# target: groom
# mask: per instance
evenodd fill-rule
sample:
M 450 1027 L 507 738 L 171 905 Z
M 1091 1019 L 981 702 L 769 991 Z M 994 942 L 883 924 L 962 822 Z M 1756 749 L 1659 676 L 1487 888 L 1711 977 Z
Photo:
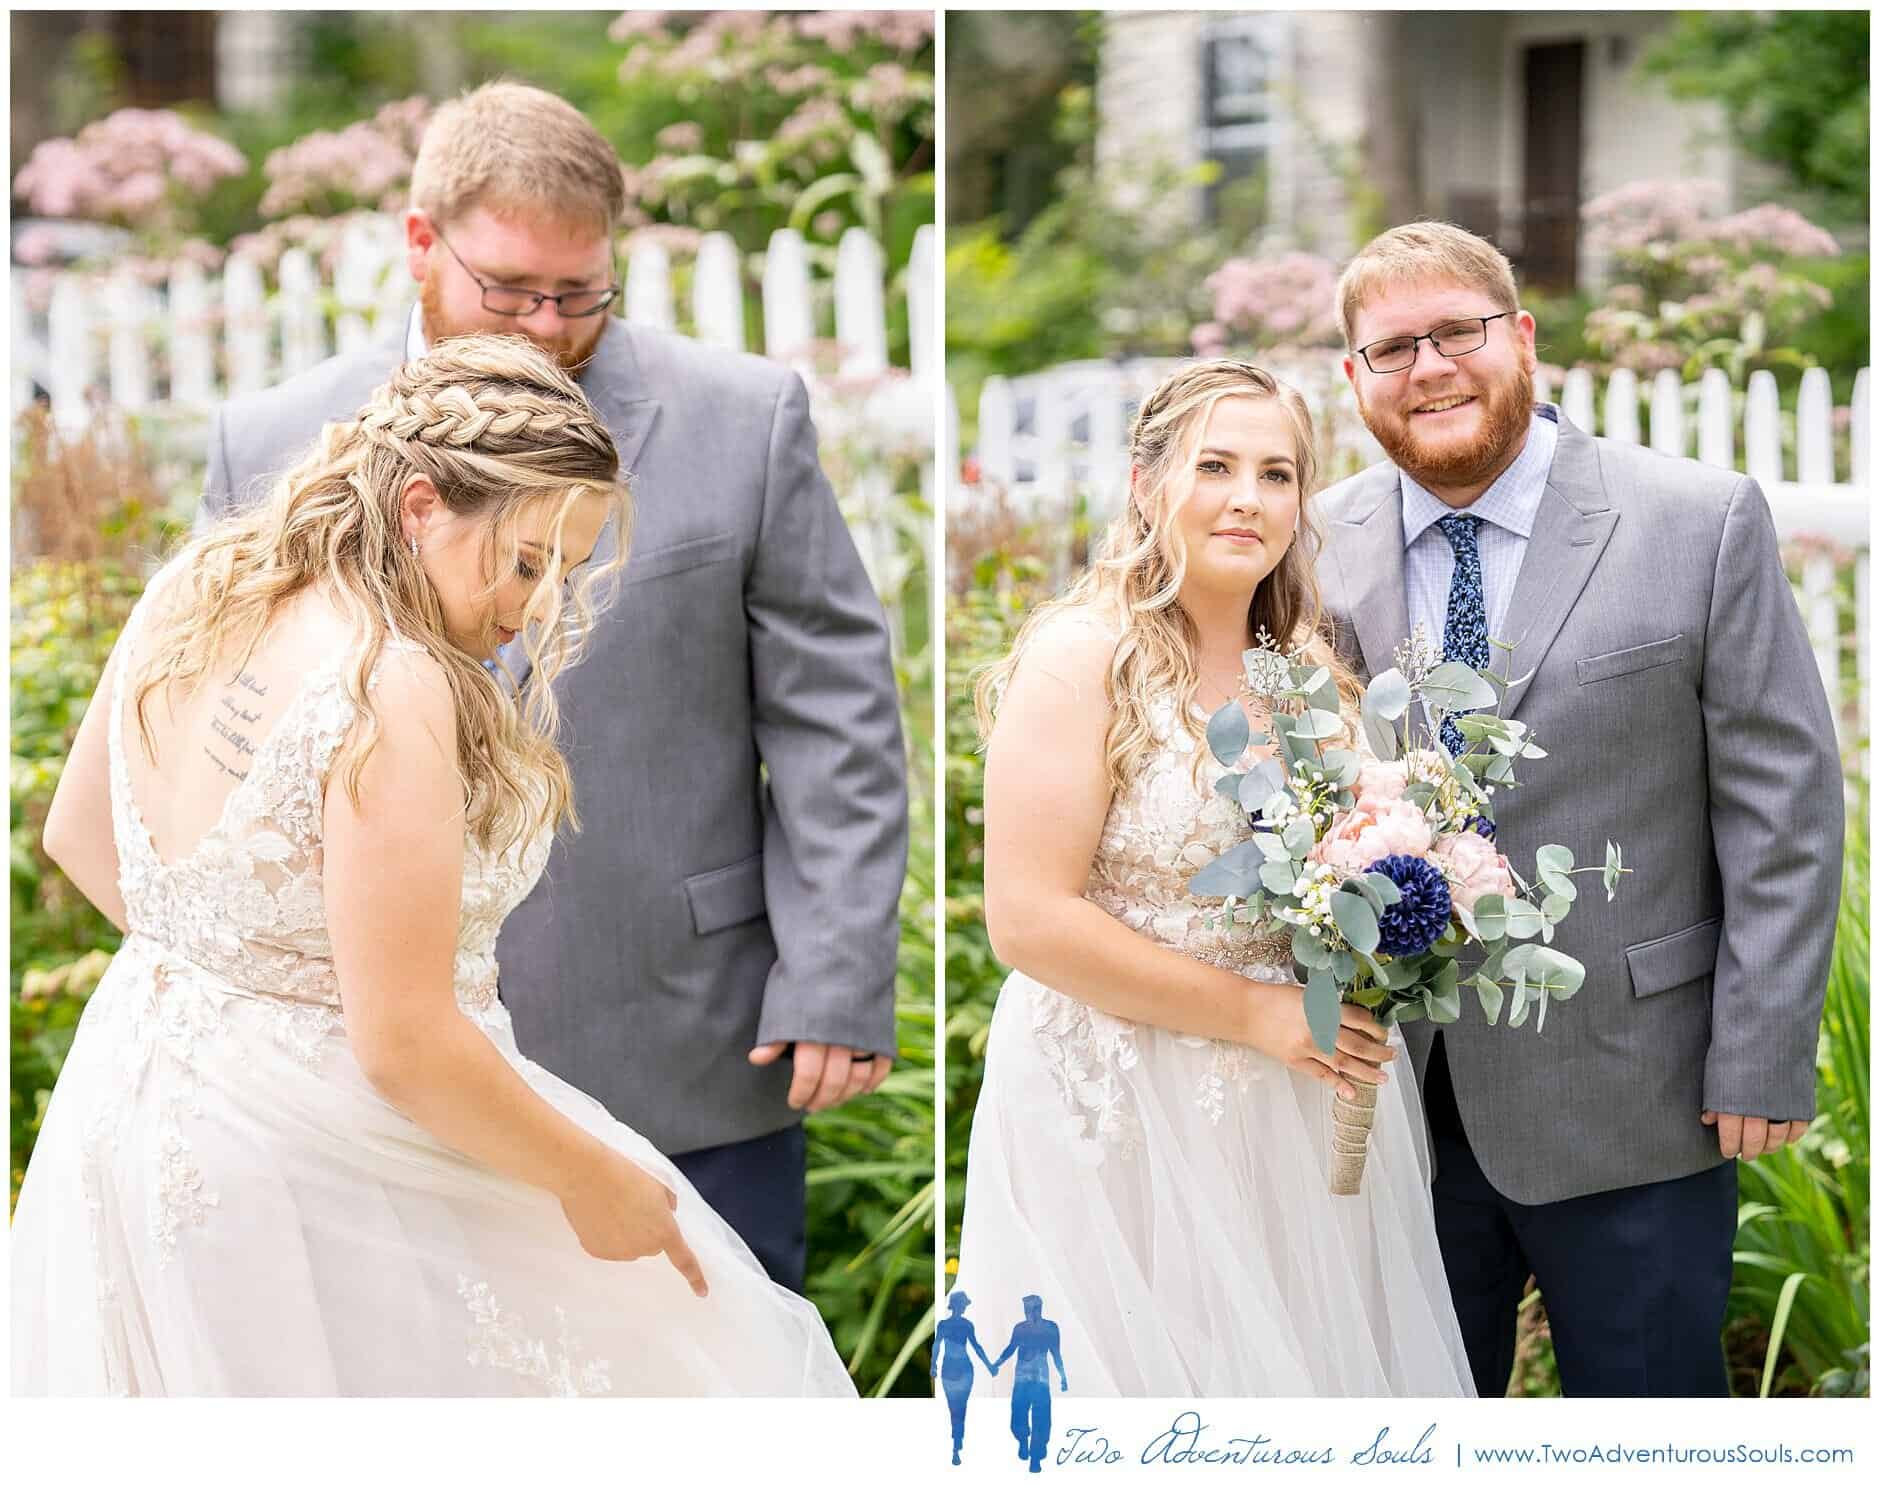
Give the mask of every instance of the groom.
M 372 349 L 337 357 L 265 393 L 229 402 L 215 420 L 204 508 L 210 516 L 254 502 L 261 484 L 314 440 L 324 422 L 351 416 L 395 366 L 448 336 L 484 331 L 524 334 L 570 369 L 607 424 L 632 483 L 637 518 L 616 603 L 557 690 L 582 833 L 559 836 L 542 881 L 506 923 L 498 947 L 503 989 L 524 1053 L 590 1093 L 669 1155 L 782 1284 L 800 1290 L 805 1270 L 805 1140 L 800 1117 L 880 1086 L 895 1048 L 893 990 L 907 834 L 903 738 L 883 612 L 821 470 L 803 382 L 785 367 L 609 317 L 615 297 L 613 238 L 625 205 L 622 169 L 613 147 L 568 103 L 534 88 L 497 82 L 442 107 L 426 130 L 403 223 L 420 304 Z
M 1727 1392 L 1720 1345 L 1737 1211 L 1735 1157 L 1750 1159 L 1800 1138 L 1813 1114 L 1816 1040 L 1836 917 L 1843 828 L 1842 780 L 1829 711 L 1761 489 L 1747 477 L 1588 435 L 1532 395 L 1535 331 L 1505 258 L 1487 241 L 1445 224 L 1424 222 L 1381 234 L 1346 267 L 1336 295 L 1360 412 L 1390 459 L 1327 491 L 1323 587 L 1345 657 L 1375 677 L 1418 622 L 1450 658 L 1514 681 L 1501 710 L 1530 724 L 1551 758 L 1523 765 L 1524 783 L 1497 796 L 1498 844 L 1517 861 L 1551 841 L 1596 864 L 1610 835 L 1635 873 L 1612 906 L 1583 894 L 1558 943 L 1587 966 L 1581 993 L 1547 1017 L 1545 1035 L 1490 1026 L 1468 1007 L 1455 1024 L 1405 1026 L 1435 1145 L 1435 1222 L 1478 1393 L 1500 1397 L 1511 1374 L 1517 1305 L 1530 1272 L 1544 1293 L 1564 1392 L 1578 1396 L 1708 1396 Z

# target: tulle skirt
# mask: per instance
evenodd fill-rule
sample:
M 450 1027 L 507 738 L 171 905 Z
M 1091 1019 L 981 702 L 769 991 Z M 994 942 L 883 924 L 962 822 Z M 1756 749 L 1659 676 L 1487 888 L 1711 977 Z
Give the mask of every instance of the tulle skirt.
M 661 1154 L 592 1099 L 521 1057 L 499 1005 L 478 1021 L 526 1080 L 558 1109 L 678 1191 L 677 1220 L 711 1287 L 702 1301 L 662 1256 L 629 1263 L 596 1260 L 582 1251 L 555 1198 L 450 1151 L 377 1095 L 358 1069 L 337 1011 L 244 994 L 143 938 L 129 939 L 82 1017 L 26 1174 L 12 1230 L 12 1391 L 28 1395 L 855 1395 L 816 1309 L 770 1281 L 748 1249 Z
M 988 1349 L 997 1354 L 1030 1293 L 1043 1299 L 1043 1318 L 1057 1321 L 1071 1392 L 1083 1396 L 1218 1397 L 1473 1396 L 1472 1384 L 1437 1245 L 1429 1188 L 1430 1167 L 1415 1079 L 1401 1044 L 1380 1099 L 1360 1195 L 1330 1194 L 1331 1090 L 1247 1049 L 1120 1021 L 1013 972 L 995 1007 L 971 1138 L 957 1286 L 969 1295 Z M 1009 1394 L 1009 1370 L 986 1385 Z

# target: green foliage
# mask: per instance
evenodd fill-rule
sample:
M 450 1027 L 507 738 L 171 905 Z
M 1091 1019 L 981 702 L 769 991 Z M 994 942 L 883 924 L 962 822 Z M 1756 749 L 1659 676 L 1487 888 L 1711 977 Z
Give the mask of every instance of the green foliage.
M 1046 571 L 1023 537 L 973 562 L 968 588 L 949 597 L 946 626 L 947 640 L 945 812 L 947 825 L 946 866 L 946 1174 L 947 1196 L 946 1247 L 949 1274 L 954 1270 L 965 1189 L 966 1158 L 993 1008 L 1006 971 L 993 952 L 985 929 L 983 897 L 983 768 L 974 711 L 973 684 L 979 672 L 1008 649 L 1024 616 L 1043 593 Z
M 934 1130 L 936 913 L 934 889 L 935 837 L 933 800 L 932 656 L 924 635 L 911 631 L 898 670 L 904 721 L 909 730 L 910 859 L 900 905 L 901 930 L 896 983 L 898 1060 L 881 1090 L 808 1118 L 808 1296 L 816 1303 L 864 1395 L 930 1396 L 924 1348 L 935 1321 L 934 1242 L 937 1215 Z M 920 630 L 925 618 L 904 609 L 928 592 L 925 570 L 911 570 L 889 611 Z
M 948 227 L 946 310 L 948 371 L 969 428 L 986 377 L 1017 375 L 1067 361 L 1122 355 L 1186 354 L 1196 325 L 1214 317 L 1206 279 L 1229 258 L 1245 250 L 1251 229 L 1262 217 L 1263 186 L 1251 181 L 1226 186 L 1218 196 L 1213 224 L 1197 224 L 1194 207 L 1221 173 L 1213 161 L 1182 169 L 1158 158 L 1137 157 L 1095 167 L 1093 146 L 1086 143 L 1059 177 L 1057 195 L 1014 237 L 1002 220 Z M 1072 86 L 1060 97 L 1060 128 L 1076 138 L 1072 123 L 1093 108 L 1090 90 Z
M 1715 99 L 1724 105 L 1736 140 L 1750 153 L 1783 167 L 1800 186 L 1820 192 L 1840 218 L 1864 225 L 1868 219 L 1870 102 L 1869 63 L 1870 15 L 1864 10 L 1718 10 L 1680 13 L 1671 29 L 1647 54 L 1644 67 L 1664 77 L 1676 96 Z
M 1741 1165 L 1739 1225 L 1730 1312 L 1764 1338 L 1770 1362 L 1763 1371 L 1764 1392 L 1791 1366 L 1801 1373 L 1785 1390 L 1823 1391 L 1830 1374 L 1840 1371 L 1844 1388 L 1867 1363 L 1857 1354 L 1870 1338 L 1870 866 L 1865 793 L 1850 807 L 1841 904 L 1821 1028 L 1816 1119 L 1800 1144 Z
M 105 954 L 115 949 L 117 934 L 45 857 L 40 841 L 47 808 L 94 687 L 142 585 L 141 576 L 118 562 L 35 562 L 20 563 L 11 580 L 11 824 L 10 1117 L 13 1197 L 17 1192 L 50 1092 Z

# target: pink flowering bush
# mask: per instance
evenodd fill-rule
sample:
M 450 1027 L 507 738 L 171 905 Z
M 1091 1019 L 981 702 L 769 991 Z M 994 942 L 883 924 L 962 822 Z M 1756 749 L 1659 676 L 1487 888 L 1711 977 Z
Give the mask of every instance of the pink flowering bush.
M 430 102 L 420 96 L 385 105 L 370 120 L 358 121 L 338 131 L 317 131 L 268 155 L 264 166 L 270 185 L 260 204 L 260 214 L 269 219 L 295 214 L 334 214 L 359 207 L 393 211 L 404 205 L 419 142 L 431 112 Z
M 179 114 L 165 110 L 122 109 L 81 129 L 75 138 L 57 138 L 40 143 L 15 178 L 12 191 L 38 215 L 107 221 L 137 231 L 150 248 L 174 246 L 193 228 L 192 206 L 222 180 L 246 171 L 247 161 L 241 152 L 221 138 L 190 126 Z
M 932 13 L 891 11 L 805 12 L 626 12 L 613 22 L 607 35 L 626 49 L 619 70 L 621 85 L 642 100 L 667 96 L 687 114 L 657 130 L 651 152 L 638 157 L 627 143 L 630 220 L 679 222 L 703 231 L 726 229 L 746 251 L 759 252 L 775 229 L 790 224 L 827 257 L 829 245 L 853 224 L 890 243 L 903 206 L 917 201 L 931 218 L 933 135 Z
M 1196 327 L 1191 338 L 1197 354 L 1216 357 L 1234 346 L 1265 354 L 1335 346 L 1338 338 L 1334 301 L 1338 268 L 1328 259 L 1303 251 L 1290 251 L 1275 256 L 1229 259 L 1204 282 L 1212 299 L 1213 319 Z
M 1639 182 L 1592 200 L 1584 209 L 1589 248 L 1608 254 L 1612 279 L 1602 303 L 1589 312 L 1583 330 L 1588 346 L 1609 368 L 1625 367 L 1646 375 L 1669 369 L 1694 377 L 1704 366 L 1721 366 L 1739 380 L 1751 363 L 1808 365 L 1808 356 L 1789 347 L 1795 331 L 1833 302 L 1828 290 L 1793 270 L 1793 261 L 1836 257 L 1841 250 L 1832 236 L 1791 209 L 1769 203 L 1728 215 L 1720 214 L 1722 192 L 1715 183 Z

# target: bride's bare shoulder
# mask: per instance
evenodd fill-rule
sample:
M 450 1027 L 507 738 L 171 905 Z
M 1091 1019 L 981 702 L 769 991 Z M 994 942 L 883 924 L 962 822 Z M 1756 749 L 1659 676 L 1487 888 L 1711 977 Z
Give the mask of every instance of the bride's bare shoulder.
M 1121 635 L 1120 627 L 1101 608 L 1082 606 L 1043 608 L 1043 616 L 1030 628 L 1012 676 L 1014 685 L 1044 676 L 1072 689 L 1103 692 Z

